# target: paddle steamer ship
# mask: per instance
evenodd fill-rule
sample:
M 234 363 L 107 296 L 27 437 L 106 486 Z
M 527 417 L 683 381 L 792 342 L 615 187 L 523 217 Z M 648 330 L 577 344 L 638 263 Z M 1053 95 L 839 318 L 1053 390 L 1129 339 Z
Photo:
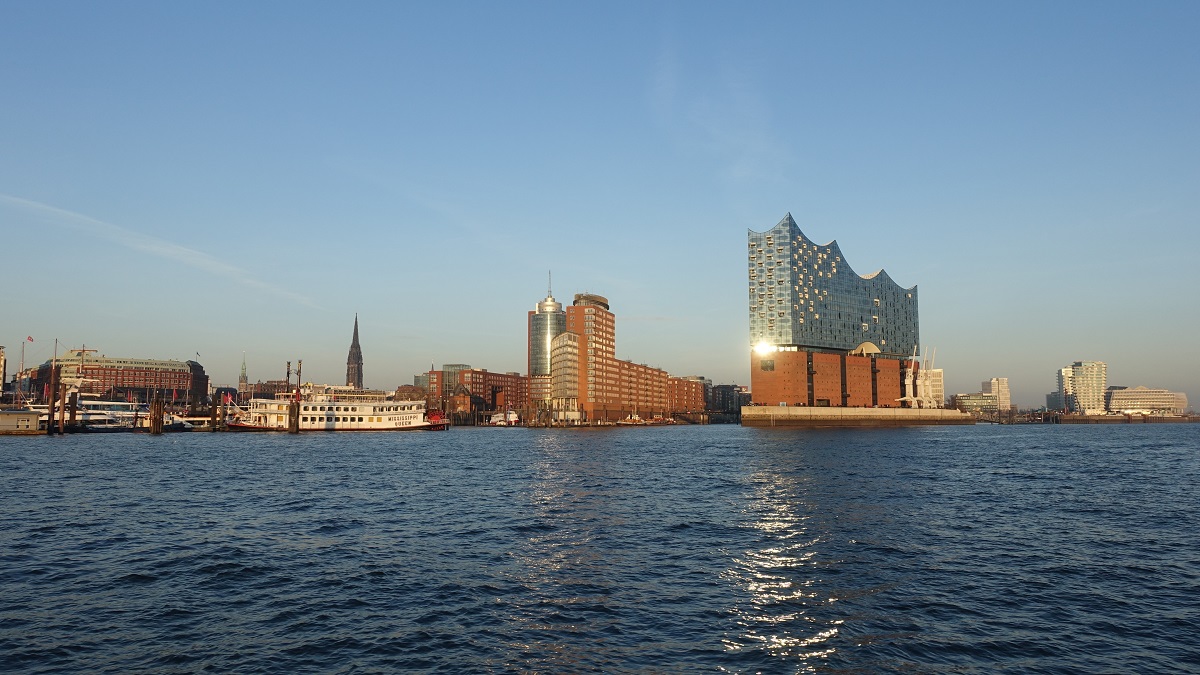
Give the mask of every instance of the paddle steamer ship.
M 436 411 L 426 412 L 425 401 L 393 400 L 383 391 L 357 389 L 353 387 L 305 383 L 295 392 L 278 394 L 273 398 L 250 399 L 246 408 L 236 412 L 235 417 L 228 422 L 228 428 L 233 431 L 287 431 L 289 410 L 293 402 L 298 403 L 299 431 L 372 431 L 445 430 L 449 423 Z

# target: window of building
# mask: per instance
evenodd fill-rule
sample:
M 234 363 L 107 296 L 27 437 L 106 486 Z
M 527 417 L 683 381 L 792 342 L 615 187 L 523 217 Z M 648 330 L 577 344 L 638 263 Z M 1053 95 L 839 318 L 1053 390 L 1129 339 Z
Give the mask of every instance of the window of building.
M 774 360 L 765 359 L 760 361 L 760 369 L 763 371 L 774 371 Z

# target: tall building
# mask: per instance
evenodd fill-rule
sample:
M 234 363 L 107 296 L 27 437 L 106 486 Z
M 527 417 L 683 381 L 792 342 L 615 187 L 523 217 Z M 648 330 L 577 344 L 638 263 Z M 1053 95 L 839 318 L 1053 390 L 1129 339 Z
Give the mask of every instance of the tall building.
M 660 369 L 616 358 L 615 337 L 615 318 L 605 297 L 588 293 L 575 294 L 573 305 L 566 308 L 566 329 L 552 340 L 551 363 L 552 410 L 554 419 L 563 422 L 612 422 L 634 414 L 643 417 L 668 416 L 669 409 L 667 373 Z
M 358 389 L 363 389 L 363 361 L 361 349 L 359 341 L 359 335 L 358 322 L 356 313 L 354 323 L 352 342 L 347 357 L 346 385 Z
M 1107 386 L 1106 363 L 1097 361 L 1076 361 L 1072 365 L 1061 368 L 1058 372 L 1059 395 L 1067 412 L 1078 414 L 1100 415 L 1105 413 L 1105 393 Z
M 751 390 L 754 402 L 761 405 L 899 407 L 903 402 L 914 406 L 922 399 L 914 389 L 921 380 L 912 374 L 918 365 L 910 359 L 917 353 L 919 330 L 916 286 L 902 289 L 882 269 L 864 277 L 853 272 L 835 241 L 820 246 L 803 234 L 789 213 L 773 229 L 761 233 L 748 230 L 749 319 L 751 355 Z
M 551 397 L 551 351 L 554 338 L 566 330 L 566 313 L 562 305 L 554 299 L 549 285 L 546 298 L 537 304 L 534 309 L 528 313 L 527 324 L 528 331 L 527 372 L 530 379 L 529 388 L 530 404 L 540 408 L 547 408 Z

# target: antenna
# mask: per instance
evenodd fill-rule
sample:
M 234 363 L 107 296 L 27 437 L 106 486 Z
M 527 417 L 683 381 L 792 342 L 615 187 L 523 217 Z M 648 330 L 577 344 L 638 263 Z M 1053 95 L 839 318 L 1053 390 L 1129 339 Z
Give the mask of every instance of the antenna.
M 548 270 L 548 291 L 547 293 L 548 297 L 552 297 L 552 272 Z

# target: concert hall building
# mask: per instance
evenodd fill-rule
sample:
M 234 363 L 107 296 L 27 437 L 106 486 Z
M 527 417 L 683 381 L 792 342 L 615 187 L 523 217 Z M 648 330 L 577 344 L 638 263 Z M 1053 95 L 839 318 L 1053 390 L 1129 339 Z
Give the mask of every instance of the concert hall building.
M 805 236 L 789 213 L 773 228 L 764 232 L 748 231 L 748 264 L 751 389 L 753 405 L 840 407 L 917 407 L 915 354 L 919 344 L 917 287 L 900 287 L 883 270 L 864 276 L 856 274 L 844 257 L 836 241 L 819 245 Z

